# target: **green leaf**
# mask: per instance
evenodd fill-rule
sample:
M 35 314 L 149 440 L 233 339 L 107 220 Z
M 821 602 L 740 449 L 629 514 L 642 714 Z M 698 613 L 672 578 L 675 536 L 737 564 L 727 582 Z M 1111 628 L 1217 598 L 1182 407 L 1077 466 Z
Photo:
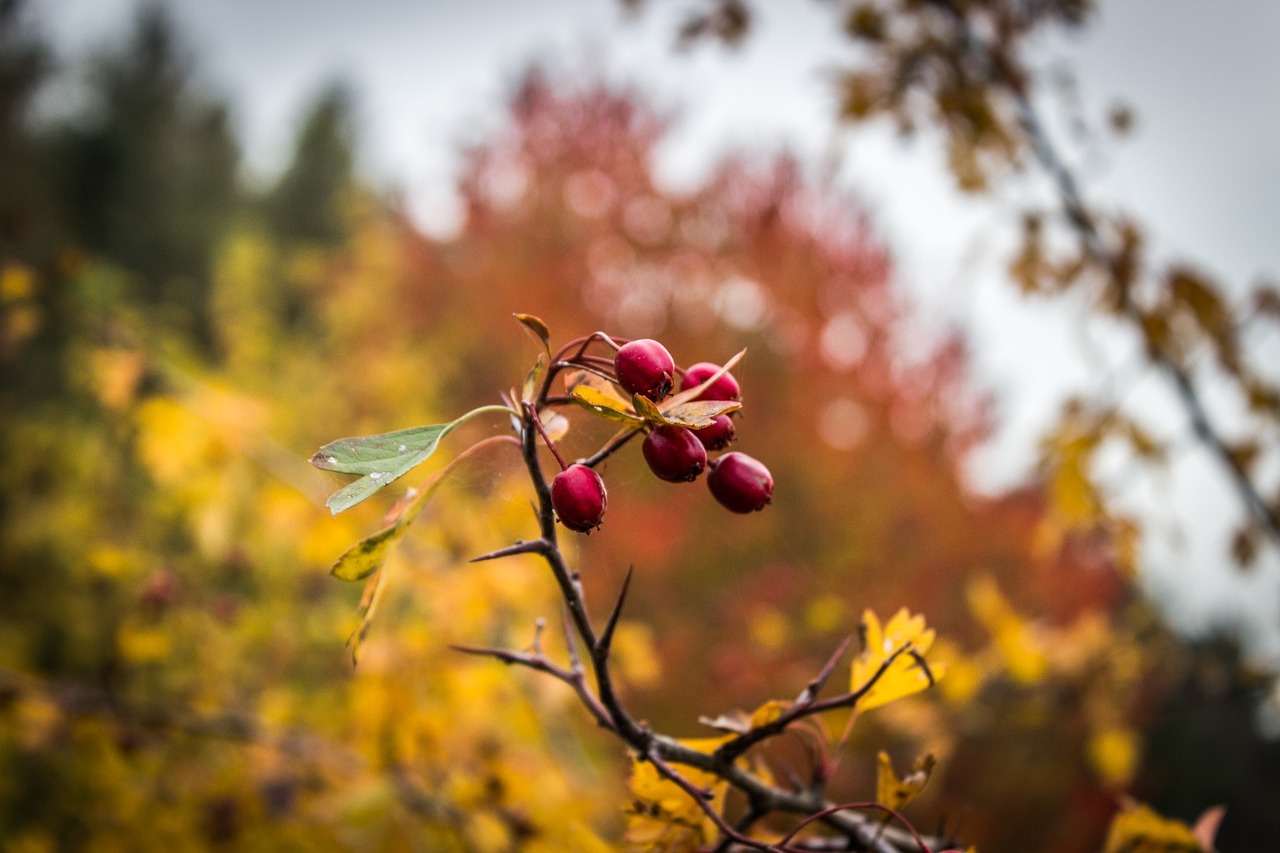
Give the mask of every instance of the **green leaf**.
M 339 439 L 324 446 L 312 457 L 311 464 L 320 469 L 364 476 L 331 495 L 326 504 L 334 515 L 363 501 L 425 460 L 434 452 L 441 438 L 462 420 L 446 424 L 425 426 L 370 436 Z
M 549 352 L 550 340 L 550 334 L 549 329 L 543 320 L 531 314 L 514 313 L 514 317 L 537 335 Z
M 685 427 L 696 430 L 705 428 L 711 425 L 716 417 L 740 409 L 742 404 L 737 401 L 692 401 L 675 405 L 663 413 L 668 423 Z
M 422 426 L 377 435 L 339 439 L 322 447 L 310 460 L 312 465 L 323 470 L 362 475 L 359 479 L 333 493 L 325 503 L 334 515 L 361 502 L 426 460 L 435 450 L 441 438 L 457 426 L 479 414 L 498 411 L 510 414 L 511 410 L 504 406 L 484 406 L 476 409 L 447 424 Z
M 371 575 L 381 567 L 392 547 L 403 535 L 407 526 L 398 521 L 359 541 L 340 556 L 331 568 L 330 573 L 341 580 L 350 581 L 362 580 Z

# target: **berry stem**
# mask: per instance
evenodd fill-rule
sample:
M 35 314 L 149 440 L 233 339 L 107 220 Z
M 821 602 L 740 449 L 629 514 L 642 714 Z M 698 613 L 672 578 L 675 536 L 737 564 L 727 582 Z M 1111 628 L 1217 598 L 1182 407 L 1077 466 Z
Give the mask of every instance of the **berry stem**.
M 532 403 L 525 403 L 525 407 L 532 422 L 548 448 L 551 452 L 563 471 L 569 467 L 546 432 L 536 409 Z

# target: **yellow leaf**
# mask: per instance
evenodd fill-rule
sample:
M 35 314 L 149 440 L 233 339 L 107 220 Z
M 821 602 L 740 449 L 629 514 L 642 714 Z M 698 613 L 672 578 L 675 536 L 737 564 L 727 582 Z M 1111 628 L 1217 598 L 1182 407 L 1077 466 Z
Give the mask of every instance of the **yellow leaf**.
M 585 409 L 599 416 L 629 424 L 643 424 L 643 419 L 638 417 L 629 410 L 629 405 L 618 398 L 592 386 L 583 384 L 575 387 L 570 391 L 571 398 Z
M 625 839 L 628 843 L 646 851 L 669 851 L 673 853 L 686 853 L 714 840 L 718 831 L 714 823 L 697 803 L 676 783 L 664 778 L 653 764 L 647 761 L 634 761 L 629 786 L 633 801 L 627 811 L 628 818 Z M 683 765 L 677 765 L 679 771 L 693 786 L 711 790 L 714 796 L 707 804 L 717 812 L 723 810 L 728 783 L 711 773 Z M 729 738 L 723 737 L 682 740 L 681 744 L 709 755 Z
M 945 667 L 929 665 L 923 661 L 935 638 L 934 630 L 926 628 L 923 616 L 911 614 L 903 607 L 882 627 L 878 618 L 870 609 L 864 612 L 863 623 L 865 644 L 862 654 L 853 661 L 850 692 L 866 691 L 858 703 L 859 710 L 868 710 L 928 688 L 944 675 Z M 875 675 L 890 657 L 892 661 L 877 680 Z
M 535 334 L 541 341 L 549 351 L 550 337 L 549 329 L 545 322 L 539 318 L 530 314 L 516 313 L 512 316 L 523 324 Z
M 926 785 L 936 764 L 933 754 L 926 754 L 918 758 L 913 764 L 911 769 L 903 778 L 899 779 L 893 769 L 888 752 L 880 751 L 877 757 L 877 785 L 876 802 L 895 810 L 902 809 L 916 798 Z
M 1126 803 L 1113 819 L 1107 833 L 1104 853 L 1201 853 L 1205 850 L 1191 829 L 1183 822 L 1163 817 L 1147 806 L 1134 802 Z
M 791 707 L 791 703 L 778 700 L 769 700 L 754 711 L 750 719 L 751 728 L 759 728 L 774 722 L 787 710 Z

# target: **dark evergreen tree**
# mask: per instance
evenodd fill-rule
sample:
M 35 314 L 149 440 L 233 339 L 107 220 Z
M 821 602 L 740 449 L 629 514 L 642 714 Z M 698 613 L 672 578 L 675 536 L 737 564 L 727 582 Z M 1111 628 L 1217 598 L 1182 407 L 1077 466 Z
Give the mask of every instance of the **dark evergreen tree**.
M 91 101 L 87 114 L 71 123 L 59 134 L 59 188 L 70 237 L 78 246 L 129 271 L 142 301 L 160 310 L 160 318 L 208 342 L 209 268 L 212 254 L 238 201 L 237 173 L 239 154 L 226 105 L 200 89 L 193 77 L 190 63 L 168 17 L 156 6 L 140 12 L 133 35 L 124 47 L 97 60 L 89 81 Z
M 344 235 L 342 201 L 353 184 L 354 152 L 353 97 L 344 84 L 334 84 L 324 90 L 316 100 L 303 122 L 296 141 L 292 161 L 266 199 L 265 210 L 268 221 L 275 234 L 282 239 L 333 243 Z

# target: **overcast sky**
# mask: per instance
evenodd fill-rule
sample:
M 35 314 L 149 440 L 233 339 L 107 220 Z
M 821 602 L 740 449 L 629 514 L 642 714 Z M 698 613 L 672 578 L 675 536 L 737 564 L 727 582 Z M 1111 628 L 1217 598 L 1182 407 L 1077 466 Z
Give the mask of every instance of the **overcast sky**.
M 1001 275 L 1017 201 L 1035 188 L 1019 183 L 994 199 L 969 200 L 952 191 L 938 144 L 927 137 L 906 145 L 882 128 L 843 133 L 834 126 L 829 73 L 847 49 L 836 33 L 829 4 L 788 0 L 758 1 L 759 26 L 740 52 L 706 48 L 673 59 L 670 45 L 687 0 L 653 0 L 640 20 L 630 20 L 609 0 L 164 0 L 197 52 L 201 70 L 234 104 L 250 167 L 264 175 L 281 165 L 308 100 L 334 78 L 349 81 L 359 95 L 363 165 L 381 182 L 402 188 L 420 225 L 438 234 L 458 226 L 453 183 L 459 145 L 496 125 L 512 81 L 533 60 L 637 85 L 684 116 L 661 151 L 660 174 L 674 187 L 694 185 L 724 150 L 791 148 L 814 168 L 837 162 L 840 183 L 860 195 L 898 260 L 901 285 L 916 299 L 925 331 L 958 325 L 970 334 L 980 381 L 998 394 L 1002 429 L 972 465 L 975 484 L 993 491 L 1026 475 L 1038 437 L 1070 390 L 1093 388 L 1109 363 L 1125 362 L 1127 341 L 1083 321 L 1086 311 L 1059 303 L 1033 303 L 1016 296 Z M 1155 257 L 1195 262 L 1242 293 L 1260 277 L 1280 278 L 1280 5 L 1272 0 L 1110 0 L 1083 35 L 1044 44 L 1042 61 L 1067 60 L 1077 71 L 1086 112 L 1097 118 L 1118 98 L 1137 108 L 1137 132 L 1132 139 L 1078 162 L 1090 198 L 1108 208 L 1135 211 L 1155 241 Z M 1242 610 L 1266 630 L 1266 653 L 1280 656 L 1280 558 L 1270 553 L 1261 568 L 1243 577 L 1224 560 L 1230 520 L 1238 517 L 1239 503 L 1208 456 L 1188 446 L 1170 478 L 1127 485 L 1123 498 L 1141 510 L 1152 528 L 1147 555 L 1150 587 L 1188 621 L 1200 625 L 1224 608 Z M 35 0 L 30 5 L 41 26 L 68 57 L 126 32 L 137 0 Z M 1166 435 L 1185 434 L 1185 420 L 1157 377 L 1146 377 L 1127 398 L 1166 426 Z M 1253 343 L 1280 358 L 1280 341 L 1274 336 Z

